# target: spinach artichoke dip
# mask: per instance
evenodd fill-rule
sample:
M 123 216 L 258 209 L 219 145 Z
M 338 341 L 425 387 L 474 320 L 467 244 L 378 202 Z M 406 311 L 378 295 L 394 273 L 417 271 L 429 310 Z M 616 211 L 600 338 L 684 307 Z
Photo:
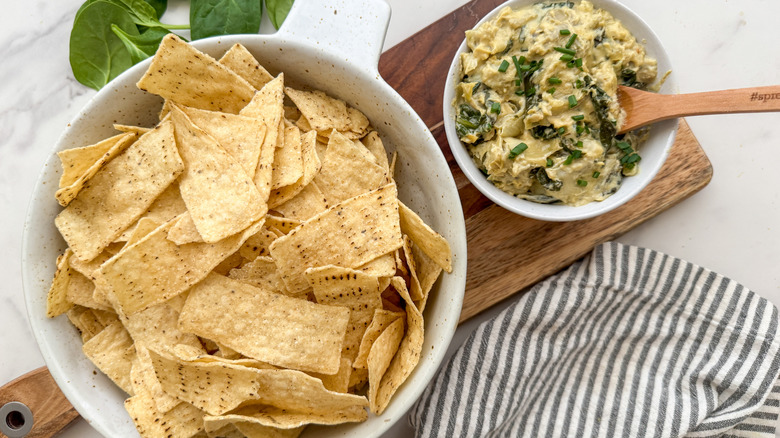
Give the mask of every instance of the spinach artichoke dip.
M 462 78 L 456 89 L 456 127 L 458 135 L 477 165 L 490 181 L 500 189 L 521 198 L 540 203 L 559 203 L 576 206 L 606 199 L 620 187 L 623 177 L 637 174 L 640 157 L 636 150 L 648 131 L 640 130 L 623 135 L 615 135 L 625 116 L 618 103 L 617 92 L 618 84 L 645 89 L 657 77 L 657 64 L 624 26 L 609 13 L 584 0 L 579 2 L 542 3 L 516 10 L 506 7 L 493 19 L 465 33 L 469 51 L 461 55 Z

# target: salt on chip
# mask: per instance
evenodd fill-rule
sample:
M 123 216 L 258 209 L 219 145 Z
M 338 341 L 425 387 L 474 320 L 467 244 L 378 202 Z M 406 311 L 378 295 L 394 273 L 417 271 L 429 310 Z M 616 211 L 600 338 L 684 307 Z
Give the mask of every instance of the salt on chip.
M 378 257 L 401 247 L 402 243 L 398 218 L 397 189 L 392 183 L 381 188 L 347 200 L 334 206 L 303 223 L 288 234 L 274 241 L 269 248 L 272 257 L 279 268 L 288 290 L 296 294 L 308 289 L 308 283 L 302 274 L 307 268 L 332 264 L 350 268 L 356 268 Z
M 152 219 L 159 223 L 164 223 L 186 212 L 186 206 L 180 194 L 178 183 L 173 183 L 164 191 L 157 198 L 137 222 L 123 232 L 115 241 L 126 242 L 138 224 L 138 222 L 144 218 Z
M 236 43 L 218 61 L 243 78 L 252 85 L 255 89 L 261 89 L 264 85 L 273 80 L 273 76 L 265 69 L 243 45 Z
M 277 143 L 284 140 L 279 138 L 279 125 L 283 122 L 284 74 L 279 74 L 278 76 L 263 86 L 263 88 L 256 92 L 250 103 L 241 111 L 239 115 L 255 118 L 263 122 L 266 127 L 266 131 L 257 167 L 253 180 L 263 199 L 267 199 L 271 192 L 274 157 L 276 153 Z
M 134 422 L 139 434 L 143 437 L 192 437 L 203 430 L 203 412 L 191 405 L 183 402 L 166 412 L 159 411 L 151 394 L 143 393 L 129 398 L 124 402 L 125 408 Z
M 200 128 L 216 140 L 234 160 L 243 167 L 248 176 L 253 177 L 257 166 L 266 132 L 266 125 L 256 118 L 187 107 L 182 107 L 183 112 L 189 117 L 193 124 Z
M 372 318 L 375 310 L 382 307 L 381 295 L 378 278 L 352 269 L 331 265 L 307 269 L 304 275 L 313 289 L 313 293 L 318 303 L 333 306 L 340 306 L 350 309 L 349 320 L 342 350 L 342 356 L 352 360 L 357 356 L 362 337 Z
M 56 263 L 57 267 L 52 284 L 47 295 L 47 317 L 52 318 L 60 315 L 66 312 L 73 307 L 73 303 L 67 300 L 67 292 L 72 273 L 70 266 L 70 259 L 72 255 L 72 251 L 68 248 L 63 255 L 58 256 Z
M 171 112 L 176 141 L 184 164 L 185 170 L 179 181 L 180 192 L 195 225 L 199 233 L 207 243 L 213 243 L 240 232 L 265 214 L 267 210 L 265 203 L 252 180 L 238 163 L 210 136 L 206 132 L 194 125 L 187 115 L 175 105 Z
M 382 167 L 369 160 L 364 154 L 374 158 L 362 145 L 358 146 L 356 143 L 337 132 L 331 135 L 322 163 L 322 167 L 319 174 L 315 177 L 315 181 L 329 202 L 336 203 L 344 200 L 375 189 L 386 183 L 385 177 L 386 173 Z
M 203 410 L 211 415 L 222 415 L 248 402 L 272 405 L 278 408 L 313 413 L 324 413 L 335 410 L 367 405 L 366 399 L 361 396 L 339 393 L 327 390 L 320 380 L 300 371 L 285 369 L 259 369 L 218 362 L 200 363 L 167 358 L 150 351 L 155 370 L 163 388 L 166 392 Z M 202 385 L 207 380 L 210 384 Z
M 333 374 L 339 370 L 341 348 L 349 319 L 349 310 L 345 308 L 321 305 L 275 293 L 235 280 L 213 274 L 192 288 L 179 318 L 180 328 L 184 331 L 196 334 L 232 348 L 246 356 L 275 365 L 299 370 Z M 219 314 L 221 318 L 213 318 L 214 313 Z
M 182 293 L 207 276 L 219 263 L 237 250 L 249 236 L 255 233 L 262 227 L 263 221 L 261 220 L 240 233 L 216 243 L 196 243 L 178 246 L 166 238 L 172 222 L 164 224 L 137 243 L 103 264 L 95 275 L 98 288 L 102 288 L 114 295 L 124 314 L 129 315 L 169 299 Z
M 379 414 L 380 408 L 377 401 L 382 379 L 398 349 L 404 334 L 404 320 L 399 318 L 386 327 L 373 343 L 367 357 L 367 365 L 369 376 L 369 386 L 368 397 L 372 412 Z
M 401 223 L 401 228 L 404 234 L 408 235 L 412 240 L 423 252 L 448 273 L 452 273 L 452 255 L 449 244 L 441 235 L 432 229 L 412 210 L 399 201 L 399 211 Z
M 164 123 L 141 137 L 121 154 L 110 161 L 92 177 L 89 185 L 82 189 L 78 196 L 56 217 L 55 224 L 77 257 L 85 262 L 96 257 L 128 227 L 140 217 L 160 194 L 184 171 L 184 165 L 177 151 L 173 133 L 173 126 L 169 123 Z
M 288 126 L 284 126 L 283 133 L 284 142 L 282 146 L 277 148 L 274 159 L 271 190 L 273 190 L 293 184 L 301 178 L 304 172 L 302 154 L 302 143 L 300 130 L 293 125 Z
M 275 207 L 274 210 L 282 213 L 285 217 L 301 221 L 305 221 L 328 208 L 328 203 L 324 195 L 313 180 L 307 185 L 297 194 L 287 201 Z
M 367 368 L 367 359 L 372 346 L 377 339 L 391 323 L 406 316 L 404 312 L 398 312 L 382 309 L 376 309 L 370 324 L 365 332 L 360 345 L 358 354 L 353 363 L 353 367 L 363 369 Z
M 275 208 L 285 203 L 290 201 L 307 188 L 319 172 L 321 168 L 322 164 L 316 152 L 316 136 L 312 130 L 303 135 L 301 139 L 301 144 L 303 167 L 303 175 L 294 184 L 271 191 L 268 203 L 270 208 Z
M 150 66 L 136 85 L 140 89 L 160 96 L 175 103 L 187 106 L 236 114 L 252 100 L 255 90 L 247 81 L 231 70 L 211 57 L 199 51 L 175 35 L 171 33 L 163 38 Z
M 424 328 L 422 315 L 417 309 L 411 299 L 403 281 L 400 277 L 393 277 L 391 284 L 399 293 L 406 304 L 405 309 L 407 318 L 406 323 L 407 328 L 397 352 L 390 363 L 377 388 L 375 398 L 371 404 L 371 411 L 380 416 L 386 408 L 391 398 L 415 368 L 420 358 L 424 337 Z
M 116 322 L 106 327 L 102 331 L 85 343 L 82 347 L 84 353 L 95 365 L 99 370 L 105 374 L 118 386 L 128 394 L 133 395 L 132 383 L 130 376 L 132 364 L 135 359 L 136 354 L 132 339 L 120 322 Z

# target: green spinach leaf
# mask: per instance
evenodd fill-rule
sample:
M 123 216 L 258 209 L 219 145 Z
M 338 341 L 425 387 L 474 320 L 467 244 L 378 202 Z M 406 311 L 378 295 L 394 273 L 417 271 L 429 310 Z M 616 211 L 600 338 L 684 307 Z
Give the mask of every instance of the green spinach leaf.
M 162 27 L 168 29 L 189 29 L 188 25 L 172 25 L 162 24 L 158 19 L 157 11 L 151 4 L 144 0 L 86 0 L 79 9 L 76 14 L 77 19 L 82 11 L 91 4 L 100 1 L 111 3 L 126 10 L 133 20 L 136 25 L 147 27 Z
M 265 2 L 269 17 L 274 27 L 278 30 L 286 18 L 293 4 L 294 0 L 266 0 Z
M 212 36 L 232 34 L 258 33 L 262 14 L 262 0 L 191 0 L 190 7 L 190 16 L 191 36 L 193 40 Z
M 166 10 L 167 8 L 167 0 L 144 0 L 148 3 L 155 9 L 157 19 L 160 19 Z
M 112 32 L 111 25 L 114 24 L 129 35 L 138 35 L 138 30 L 131 15 L 126 10 L 112 2 L 99 0 L 86 5 L 76 16 L 70 38 L 70 53 L 69 57 L 72 70 L 76 79 L 81 83 L 97 90 L 124 71 L 133 65 L 133 59 L 121 39 Z
M 145 59 L 154 55 L 162 39 L 170 32 L 165 29 L 157 27 L 153 28 L 149 28 L 139 35 L 133 35 L 126 32 L 115 24 L 110 25 L 115 35 L 121 39 L 132 58 L 135 64 Z

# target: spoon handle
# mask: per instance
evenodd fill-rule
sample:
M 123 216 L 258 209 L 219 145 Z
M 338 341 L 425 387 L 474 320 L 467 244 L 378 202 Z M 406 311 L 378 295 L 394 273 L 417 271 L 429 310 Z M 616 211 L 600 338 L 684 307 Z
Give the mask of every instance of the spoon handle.
M 686 94 L 666 95 L 637 91 L 620 87 L 621 91 L 628 95 L 626 100 L 628 117 L 619 131 L 624 132 L 658 121 L 687 116 L 736 113 L 768 112 L 780 111 L 780 84 L 772 86 L 756 87 L 716 91 Z M 620 105 L 624 104 L 623 96 Z

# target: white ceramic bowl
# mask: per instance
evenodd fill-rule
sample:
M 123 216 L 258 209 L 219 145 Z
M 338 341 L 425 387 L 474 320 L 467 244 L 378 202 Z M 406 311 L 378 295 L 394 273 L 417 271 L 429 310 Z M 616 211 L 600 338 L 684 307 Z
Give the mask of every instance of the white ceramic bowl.
M 310 427 L 303 436 L 377 437 L 401 418 L 419 396 L 441 363 L 457 325 L 465 288 L 466 268 L 466 241 L 464 220 L 456 186 L 440 149 L 425 125 L 408 104 L 379 77 L 377 65 L 390 15 L 390 7 L 383 0 L 298 0 L 281 30 L 274 35 L 242 35 L 200 40 L 193 43 L 197 48 L 218 57 L 235 43 L 241 42 L 272 72 L 284 71 L 287 81 L 309 85 L 341 98 L 364 112 L 379 131 L 389 150 L 398 152 L 396 171 L 400 198 L 449 241 L 454 254 L 452 274 L 444 274 L 435 287 L 425 313 L 425 341 L 418 366 L 397 393 L 381 417 L 370 414 L 367 422 L 336 427 Z M 54 225 L 54 219 L 61 209 L 54 198 L 61 170 L 55 151 L 90 144 L 113 134 L 112 126 L 114 122 L 152 126 L 162 100 L 135 88 L 135 84 L 149 64 L 148 60 L 133 67 L 101 90 L 68 126 L 46 162 L 35 189 L 28 213 L 23 242 L 23 278 L 29 319 L 46 364 L 63 392 L 78 411 L 94 428 L 107 437 L 137 437 L 136 429 L 123 406 L 125 395 L 104 375 L 92 372 L 96 369 L 82 354 L 80 336 L 64 315 L 50 320 L 45 315 L 47 291 L 55 269 L 55 259 L 66 247 Z
M 469 180 L 480 192 L 499 205 L 515 213 L 534 219 L 549 221 L 572 221 L 590 218 L 610 211 L 624 204 L 645 188 L 661 168 L 674 141 L 678 125 L 678 119 L 653 124 L 648 140 L 638 148 L 642 158 L 637 175 L 625 178 L 620 189 L 606 200 L 579 206 L 534 203 L 511 195 L 497 188 L 481 173 L 456 133 L 455 120 L 456 114 L 453 102 L 456 96 L 455 89 L 461 78 L 460 55 L 468 50 L 465 38 L 453 59 L 445 84 L 443 106 L 445 131 L 455 159 Z M 626 7 L 614 0 L 591 0 L 595 7 L 606 10 L 625 25 L 628 30 L 641 42 L 645 44 L 648 55 L 657 59 L 659 76 L 672 69 L 669 58 L 659 39 L 648 25 L 638 16 Z M 505 7 L 522 8 L 539 2 L 539 0 L 511 0 L 504 3 L 486 15 L 475 27 L 493 18 Z M 673 72 L 661 86 L 660 93 L 678 93 Z

